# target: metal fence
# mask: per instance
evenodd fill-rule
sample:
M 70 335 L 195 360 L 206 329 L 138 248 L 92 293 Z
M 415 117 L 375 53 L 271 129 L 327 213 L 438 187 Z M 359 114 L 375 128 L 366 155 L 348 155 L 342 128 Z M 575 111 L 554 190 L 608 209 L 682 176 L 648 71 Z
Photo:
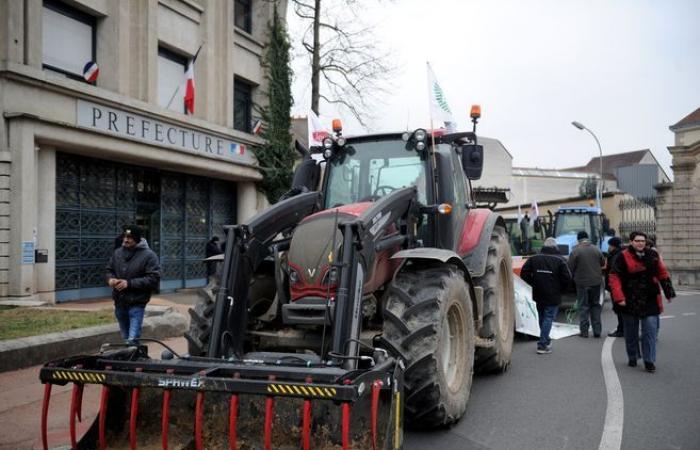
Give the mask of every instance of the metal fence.
M 651 238 L 655 240 L 656 236 L 656 226 L 655 215 L 656 197 L 640 197 L 621 200 L 619 204 L 621 219 L 619 227 L 619 234 L 625 241 L 632 231 L 640 231 L 645 233 Z

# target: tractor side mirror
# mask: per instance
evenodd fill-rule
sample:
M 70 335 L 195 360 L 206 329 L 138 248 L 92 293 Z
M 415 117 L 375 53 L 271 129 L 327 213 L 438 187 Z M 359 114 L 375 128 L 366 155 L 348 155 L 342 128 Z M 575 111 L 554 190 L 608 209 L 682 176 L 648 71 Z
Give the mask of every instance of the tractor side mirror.
M 468 144 L 461 147 L 462 154 L 461 155 L 463 171 L 469 180 L 477 180 L 481 178 L 483 167 L 483 146 L 476 144 Z
M 292 188 L 300 188 L 304 187 L 308 189 L 308 191 L 313 191 L 317 189 L 317 187 L 320 175 L 320 167 L 314 159 L 309 158 L 304 160 L 297 166 L 295 170 L 292 184 Z

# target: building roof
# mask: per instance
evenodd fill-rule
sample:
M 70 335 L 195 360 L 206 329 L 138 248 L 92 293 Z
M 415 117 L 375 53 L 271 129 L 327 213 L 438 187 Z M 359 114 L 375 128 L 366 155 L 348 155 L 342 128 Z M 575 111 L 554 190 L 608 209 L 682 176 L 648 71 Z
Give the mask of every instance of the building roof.
M 686 116 L 678 122 L 669 128 L 673 131 L 682 128 L 696 125 L 700 125 L 700 107 Z
M 648 149 L 620 153 L 603 155 L 603 171 L 605 179 L 611 176 L 615 178 L 617 168 L 635 165 L 640 163 L 647 154 L 652 152 Z M 600 157 L 594 157 L 585 166 L 561 169 L 562 171 L 598 173 L 600 169 Z

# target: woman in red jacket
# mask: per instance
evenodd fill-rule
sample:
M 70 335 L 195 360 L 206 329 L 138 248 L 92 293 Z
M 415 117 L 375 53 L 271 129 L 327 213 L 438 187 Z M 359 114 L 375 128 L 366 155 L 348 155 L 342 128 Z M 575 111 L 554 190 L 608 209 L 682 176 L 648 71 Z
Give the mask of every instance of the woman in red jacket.
M 627 353 L 630 367 L 636 367 L 639 356 L 639 327 L 641 322 L 642 355 L 646 371 L 655 372 L 657 328 L 660 314 L 664 311 L 659 286 L 663 289 L 665 295 L 669 302 L 675 295 L 668 272 L 658 253 L 654 250 L 646 248 L 647 237 L 644 233 L 636 231 L 630 234 L 630 244 L 614 261 L 609 278 L 613 301 L 621 308 L 624 324 L 624 333 Z

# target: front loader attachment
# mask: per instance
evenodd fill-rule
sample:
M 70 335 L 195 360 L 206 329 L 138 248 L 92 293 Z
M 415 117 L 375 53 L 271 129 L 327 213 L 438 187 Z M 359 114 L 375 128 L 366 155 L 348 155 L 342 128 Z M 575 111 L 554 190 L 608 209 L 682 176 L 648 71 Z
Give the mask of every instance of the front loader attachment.
M 46 385 L 42 412 L 42 440 L 44 449 L 49 449 L 47 426 L 52 385 L 73 384 L 69 419 L 71 448 L 76 449 L 312 449 L 398 449 L 402 446 L 403 418 L 402 406 L 403 382 L 402 364 L 382 353 L 362 362 L 367 366 L 351 371 L 321 363 L 317 357 L 303 354 L 254 353 L 240 360 L 178 357 L 157 360 L 148 358 L 146 347 L 112 346 L 95 355 L 74 357 L 49 363 L 42 368 L 39 379 Z M 82 419 L 82 393 L 86 384 L 101 385 L 99 412 L 92 425 L 82 437 L 77 436 L 76 421 Z

